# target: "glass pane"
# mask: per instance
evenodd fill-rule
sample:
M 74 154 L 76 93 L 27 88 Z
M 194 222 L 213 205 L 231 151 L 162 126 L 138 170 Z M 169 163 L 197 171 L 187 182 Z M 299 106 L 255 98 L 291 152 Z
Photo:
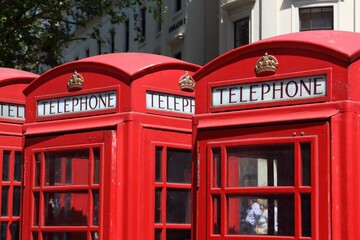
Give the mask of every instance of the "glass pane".
M 13 222 L 12 221 L 11 228 L 11 239 L 13 240 L 17 240 L 21 239 L 19 237 L 19 222 L 17 221 Z
M 311 218 L 311 195 L 309 194 L 302 194 L 301 197 L 301 211 L 302 217 L 301 215 L 302 225 L 302 236 L 307 237 L 311 237 L 311 227 L 312 223 Z
M 265 186 L 289 186 L 294 185 L 294 148 L 293 144 L 285 144 L 281 145 L 246 146 L 233 147 L 227 148 L 227 185 L 230 187 L 242 187 Z
M 92 240 L 99 240 L 99 236 L 98 232 L 93 232 L 92 235 Z
M 95 148 L 93 149 L 94 159 L 94 176 L 93 183 L 95 184 L 99 184 L 100 174 L 100 148 Z
M 294 236 L 294 210 L 294 200 L 292 195 L 279 195 L 275 198 L 272 196 L 258 198 L 257 196 L 236 196 L 228 198 L 227 215 L 227 233 L 231 235 L 271 235 Z
M 215 148 L 217 149 L 212 149 L 213 158 L 212 167 L 213 168 L 212 171 L 213 176 L 212 177 L 212 186 L 215 187 L 220 187 L 221 185 L 221 152 L 220 148 Z
M 2 179 L 4 181 L 9 181 L 9 172 L 10 156 L 11 152 L 9 151 L 3 151 L 3 158 Z
M 162 220 L 161 215 L 161 204 L 162 194 L 162 190 L 160 189 L 156 189 L 155 192 L 155 223 L 161 223 Z
M 161 236 L 161 230 L 160 229 L 156 229 L 155 232 L 155 240 L 161 240 L 162 239 Z
M 33 232 L 32 234 L 33 240 L 38 240 L 39 238 L 38 237 L 38 233 L 37 232 Z
M 156 147 L 155 158 L 156 158 L 155 163 L 155 181 L 157 182 L 161 182 L 162 180 L 162 154 L 163 148 L 161 147 Z
M 13 216 L 20 216 L 20 187 L 16 186 L 14 186 L 13 191 Z
M 310 147 L 310 143 L 302 143 L 301 146 L 301 154 L 302 172 L 302 185 L 305 186 L 311 186 L 311 169 L 310 158 L 311 154 Z
M 191 214 L 190 209 L 191 200 L 190 197 L 190 190 L 168 190 L 167 193 L 166 212 L 167 220 L 166 218 L 167 223 L 190 223 Z
M 8 201 L 9 187 L 2 187 L 2 194 L 1 201 L 2 199 L 1 206 L 1 216 L 8 216 Z
M 67 226 L 84 226 L 88 224 L 88 193 L 44 193 L 45 215 L 45 226 L 58 226 L 62 225 Z
M 174 230 L 168 229 L 166 233 L 166 240 L 190 240 L 191 238 L 191 231 L 186 229 L 184 230 Z
M 36 187 L 40 186 L 40 178 L 41 162 L 41 153 L 36 153 L 35 156 L 35 180 L 34 178 L 35 185 Z
M 307 9 L 299 9 L 300 25 L 300 31 L 308 30 L 311 29 L 311 25 L 310 20 L 311 22 L 311 16 L 310 9 L 306 8 Z
M 249 43 L 249 17 L 245 17 L 247 18 L 240 19 L 240 20 L 235 22 L 234 25 L 234 33 L 235 37 L 234 42 L 234 47 L 237 47 L 245 45 Z
M 17 151 L 15 153 L 14 171 L 14 181 L 18 181 L 17 182 L 21 181 L 21 167 L 22 157 L 22 153 Z
M 220 197 L 218 196 L 214 196 L 213 199 L 213 234 L 220 234 L 221 218 L 221 212 Z
M 322 13 L 321 8 L 313 8 L 311 12 L 311 19 L 312 25 L 312 29 L 322 29 L 322 17 L 321 19 Z
M 85 232 L 66 232 L 58 233 L 44 232 L 43 234 L 42 232 L 43 240 L 87 240 L 87 233 Z
M 45 178 L 46 182 L 45 185 L 48 186 L 69 185 L 68 184 L 76 185 L 89 184 L 89 152 L 86 148 L 85 150 L 68 151 L 56 152 L 49 152 L 45 153 L 45 161 L 46 173 Z M 81 171 L 78 170 L 81 169 Z
M 6 222 L 1 222 L 0 233 L 0 240 L 4 240 L 8 239 L 6 238 L 7 232 L 7 227 L 8 223 Z
M 98 226 L 99 222 L 99 193 L 98 191 L 94 191 L 93 194 L 93 208 L 94 206 L 93 213 L 93 225 Z
M 39 197 L 39 193 L 35 192 L 37 193 L 34 193 L 34 210 L 33 215 L 34 213 L 33 217 L 34 225 L 37 226 L 39 225 L 39 201 L 40 201 Z
M 168 149 L 167 154 L 167 182 L 180 183 L 191 183 L 191 151 L 189 150 L 175 149 Z
M 329 29 L 329 30 L 333 29 L 333 9 L 332 7 L 328 7 L 326 8 L 322 8 L 323 10 L 322 14 L 323 24 L 323 29 Z

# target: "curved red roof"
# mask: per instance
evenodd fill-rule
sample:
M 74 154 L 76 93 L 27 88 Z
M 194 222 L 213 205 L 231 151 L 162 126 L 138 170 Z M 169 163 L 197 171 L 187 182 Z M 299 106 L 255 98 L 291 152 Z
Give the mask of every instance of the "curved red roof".
M 10 68 L 4 68 L 0 67 L 0 84 L 3 85 L 14 83 L 22 83 L 20 82 L 28 83 L 39 76 L 39 75 L 29 72 L 21 70 Z
M 289 48 L 304 49 L 320 52 L 323 54 L 331 55 L 333 57 L 348 63 L 350 63 L 356 60 L 360 57 L 360 33 L 343 31 L 323 30 L 318 31 L 309 31 L 286 34 L 273 37 L 234 49 L 218 57 L 207 64 L 199 71 L 194 76 L 195 79 L 199 79 L 213 70 L 221 67 L 227 64 L 243 54 L 265 49 L 278 48 Z

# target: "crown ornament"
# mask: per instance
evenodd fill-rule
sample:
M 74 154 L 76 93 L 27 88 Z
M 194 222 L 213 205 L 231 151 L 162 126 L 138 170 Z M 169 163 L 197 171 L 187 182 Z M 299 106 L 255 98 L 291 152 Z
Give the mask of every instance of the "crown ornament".
M 69 77 L 68 84 L 67 83 L 69 92 L 70 91 L 74 91 L 81 90 L 84 82 L 84 79 L 76 70 L 70 78 Z
M 188 71 L 186 71 L 186 72 L 179 80 L 179 84 L 180 88 L 182 91 L 193 92 L 195 87 L 195 82 L 193 78 L 188 74 Z
M 278 65 L 279 64 L 277 59 L 274 56 L 270 55 L 269 56 L 267 52 L 265 52 L 264 56 L 260 57 L 257 62 L 255 66 L 255 71 L 258 76 L 270 75 L 275 73 Z

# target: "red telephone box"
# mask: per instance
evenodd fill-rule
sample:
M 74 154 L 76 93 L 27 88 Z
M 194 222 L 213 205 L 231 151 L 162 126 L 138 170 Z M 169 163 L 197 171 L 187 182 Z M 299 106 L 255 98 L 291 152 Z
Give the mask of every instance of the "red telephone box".
M 26 195 L 24 203 L 24 226 L 22 239 L 44 240 L 149 239 L 183 239 L 190 238 L 191 230 L 190 218 L 191 168 L 191 118 L 195 110 L 192 75 L 200 66 L 174 59 L 157 55 L 137 53 L 121 53 L 96 56 L 62 65 L 42 75 L 25 90 L 27 105 L 25 131 Z
M 359 128 L 360 86 L 359 81 L 360 34 L 356 33 L 333 31 L 310 31 L 275 37 L 233 50 L 219 57 L 203 67 L 193 76 L 197 83 L 196 94 L 196 113 L 193 131 L 198 164 L 197 169 L 199 178 L 194 180 L 194 225 L 193 239 L 295 239 L 358 239 L 360 235 L 360 224 L 357 207 L 360 195 Z
M 13 239 L 19 239 L 20 225 L 21 194 L 22 170 L 22 127 L 25 117 L 25 97 L 22 92 L 23 90 L 37 75 L 29 72 L 7 68 L 0 68 L 0 156 L 0 208 L 0 239 L 8 240 Z

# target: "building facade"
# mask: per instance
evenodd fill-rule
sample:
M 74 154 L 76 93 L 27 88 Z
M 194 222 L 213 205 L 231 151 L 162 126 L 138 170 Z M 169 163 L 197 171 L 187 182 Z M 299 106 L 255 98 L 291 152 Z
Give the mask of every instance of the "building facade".
M 150 14 L 140 8 L 138 24 L 142 27 L 143 42 L 134 41 L 137 33 L 134 29 L 134 21 L 132 17 L 132 12 L 128 11 L 129 20 L 122 24 L 112 25 L 108 19 L 102 18 L 103 24 L 100 30 L 101 41 L 92 40 L 73 42 L 64 52 L 64 61 L 66 62 L 90 56 L 114 52 L 143 52 L 159 54 L 176 58 L 202 65 L 208 62 L 219 55 L 232 49 L 243 45 L 278 35 L 302 31 L 317 30 L 338 30 L 360 32 L 360 3 L 355 0 L 222 0 L 216 1 L 212 0 L 164 0 L 163 23 L 156 22 Z M 80 37 L 91 30 L 100 21 L 97 19 L 85 29 L 79 29 L 77 33 Z

